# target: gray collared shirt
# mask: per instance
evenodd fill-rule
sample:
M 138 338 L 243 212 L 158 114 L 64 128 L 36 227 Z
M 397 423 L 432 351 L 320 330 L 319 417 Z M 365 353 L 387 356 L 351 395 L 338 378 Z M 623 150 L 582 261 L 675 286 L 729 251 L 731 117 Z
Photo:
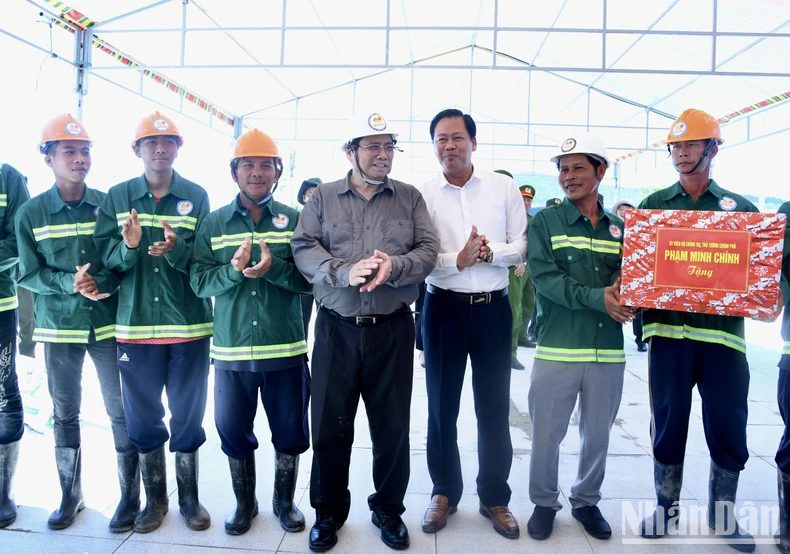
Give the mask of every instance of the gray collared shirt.
M 411 185 L 387 178 L 370 200 L 366 200 L 356 192 L 350 182 L 350 171 L 343 180 L 320 184 L 306 203 L 291 240 L 291 246 L 297 267 L 314 286 L 314 294 L 318 302 L 344 316 L 379 314 L 389 314 L 413 303 L 418 295 L 417 285 L 429 275 L 436 264 L 439 241 L 425 203 L 419 191 Z M 376 249 L 389 255 L 392 261 L 392 274 L 389 280 L 368 293 L 359 292 L 359 286 L 349 286 L 349 273 L 353 265 L 361 259 L 372 257 Z

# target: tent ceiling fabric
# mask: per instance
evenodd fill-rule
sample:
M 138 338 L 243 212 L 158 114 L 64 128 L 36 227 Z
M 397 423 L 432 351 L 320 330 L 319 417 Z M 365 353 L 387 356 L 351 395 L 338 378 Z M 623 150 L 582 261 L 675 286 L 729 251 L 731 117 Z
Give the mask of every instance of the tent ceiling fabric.
M 185 3 L 177 0 L 68 0 L 69 5 L 95 21 L 94 34 L 137 61 L 238 116 L 268 117 L 286 103 L 305 104 L 303 108 L 285 110 L 301 117 L 321 118 L 320 99 L 324 95 L 323 116 L 339 119 L 350 114 L 356 104 L 370 105 L 382 99 L 382 90 L 394 97 L 380 110 L 393 109 L 395 120 L 425 119 L 446 106 L 457 106 L 487 120 L 530 126 L 529 133 L 542 133 L 537 142 L 559 141 L 568 126 L 600 126 L 621 148 L 642 148 L 658 137 L 653 128 L 665 128 L 670 118 L 692 105 L 720 116 L 788 91 L 790 60 L 790 0 L 457 0 L 451 5 L 421 0 L 192 0 Z M 97 76 L 126 84 L 140 69 L 123 68 L 118 61 L 97 51 L 91 56 Z M 31 19 L 38 8 L 58 12 L 47 0 L 19 2 L 17 20 Z M 26 39 L 48 48 L 48 38 L 34 28 Z

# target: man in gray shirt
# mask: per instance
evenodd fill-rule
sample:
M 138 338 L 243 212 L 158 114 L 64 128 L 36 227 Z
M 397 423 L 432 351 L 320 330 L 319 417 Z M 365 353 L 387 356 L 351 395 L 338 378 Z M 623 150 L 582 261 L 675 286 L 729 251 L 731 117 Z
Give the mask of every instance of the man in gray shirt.
M 365 113 L 354 117 L 343 148 L 352 167 L 344 179 L 320 185 L 306 204 L 290 242 L 297 267 L 314 286 L 314 294 L 321 307 L 316 318 L 312 370 L 311 427 L 314 453 L 311 480 L 311 505 L 316 511 L 316 520 L 309 537 L 309 548 L 317 553 L 331 549 L 337 542 L 337 530 L 346 522 L 350 506 L 348 479 L 355 417 L 360 395 L 365 403 L 373 447 L 373 476 L 375 492 L 367 498 L 373 524 L 380 528 L 382 541 L 394 549 L 408 548 L 409 534 L 400 516 L 405 510 L 403 501 L 409 478 L 409 434 L 415 330 L 409 307 L 418 297 L 418 285 L 435 267 L 439 243 L 422 195 L 413 186 L 388 178 L 397 146 L 397 134 L 379 113 Z

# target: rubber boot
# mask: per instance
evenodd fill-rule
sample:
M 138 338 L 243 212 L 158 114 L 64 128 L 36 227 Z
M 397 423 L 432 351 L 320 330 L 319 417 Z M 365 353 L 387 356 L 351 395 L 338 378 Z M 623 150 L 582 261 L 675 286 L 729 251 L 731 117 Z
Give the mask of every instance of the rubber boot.
M 62 493 L 61 506 L 49 516 L 48 525 L 50 529 L 59 530 L 67 528 L 73 524 L 78 513 L 85 508 L 81 484 L 81 447 L 74 448 L 70 447 L 55 447 L 56 464 Z
M 17 514 L 17 508 L 15 503 L 11 496 L 13 481 L 17 464 L 21 440 L 8 444 L 0 445 L 0 529 L 10 525 L 15 521 Z
M 139 454 L 139 464 L 146 496 L 146 505 L 136 518 L 134 522 L 134 531 L 140 533 L 148 533 L 158 529 L 169 509 L 169 498 L 167 492 L 167 479 L 164 446 L 156 450 L 145 454 Z
M 244 459 L 240 460 L 228 457 L 233 490 L 237 503 L 236 510 L 225 520 L 225 532 L 230 535 L 241 535 L 247 532 L 251 526 L 251 521 L 258 513 L 258 504 L 255 493 L 256 484 L 255 458 L 254 453 Z
M 779 469 L 777 470 L 778 482 L 779 523 L 780 523 L 779 533 L 775 537 L 778 541 L 777 546 L 780 552 L 784 554 L 790 554 L 790 473 L 784 473 Z
M 711 461 L 710 470 L 708 516 L 708 526 L 715 531 L 717 536 L 724 538 L 726 543 L 733 548 L 741 552 L 752 552 L 756 549 L 753 536 L 745 531 L 738 525 L 735 512 L 736 493 L 739 479 L 739 473 L 725 470 Z
M 206 530 L 210 525 L 210 516 L 206 509 L 200 504 L 198 496 L 198 451 L 188 453 L 176 452 L 176 473 L 180 513 L 184 516 L 188 529 L 195 531 Z
M 294 498 L 298 468 L 299 456 L 293 456 L 275 451 L 275 472 L 274 489 L 272 503 L 274 515 L 278 516 L 282 528 L 288 532 L 297 532 L 305 529 L 305 519 L 303 514 L 294 503 Z
M 683 478 L 683 464 L 673 465 L 663 465 L 654 459 L 654 483 L 657 497 L 656 508 L 652 515 L 642 520 L 641 531 L 642 538 L 655 539 L 665 536 L 669 530 L 670 520 L 677 515 L 677 506 L 679 502 Z
M 120 501 L 114 514 L 109 524 L 109 531 L 117 533 L 133 530 L 136 517 L 140 511 L 140 484 L 139 453 L 134 450 L 129 452 L 117 452 L 117 461 L 118 475 L 121 493 Z

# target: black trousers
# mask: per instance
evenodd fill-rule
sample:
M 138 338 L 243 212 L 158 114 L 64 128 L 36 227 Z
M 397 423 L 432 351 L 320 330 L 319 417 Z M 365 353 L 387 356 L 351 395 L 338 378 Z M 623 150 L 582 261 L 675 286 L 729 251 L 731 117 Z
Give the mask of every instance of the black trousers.
M 308 365 L 304 362 L 299 365 L 281 370 L 264 372 L 238 371 L 219 369 L 215 371 L 214 395 L 215 409 L 215 422 L 221 441 L 222 451 L 229 457 L 241 460 L 254 453 L 259 445 L 254 429 L 254 420 L 256 415 L 259 395 L 268 419 L 272 443 L 276 451 L 293 456 L 300 455 L 309 448 L 308 406 L 310 394 L 310 379 Z
M 424 281 L 418 285 L 419 294 L 415 304 L 415 336 L 416 350 L 420 351 L 424 351 L 422 332 L 422 314 L 424 305 L 424 301 L 426 293 L 427 284 Z
M 742 471 L 749 456 L 746 437 L 748 410 L 747 400 L 749 388 L 750 374 L 746 355 L 725 345 L 692 340 L 653 336 L 650 340 L 648 359 L 649 383 L 652 416 L 651 431 L 654 458 L 660 463 L 666 465 L 682 464 L 684 460 L 692 401 L 692 389 L 696 385 L 702 401 L 703 428 L 712 461 L 722 468 L 732 472 Z
M 367 498 L 370 507 L 378 506 L 405 511 L 403 501 L 410 474 L 409 432 L 413 369 L 414 335 L 413 318 L 409 312 L 395 315 L 385 322 L 369 326 L 361 326 L 339 319 L 322 307 L 316 318 L 312 370 L 311 423 L 312 427 L 313 457 L 310 492 L 311 504 L 315 510 L 333 514 L 339 522 L 345 522 L 350 508 L 351 496 L 348 489 L 349 467 L 354 436 L 354 423 L 360 396 L 364 401 L 372 440 L 374 493 Z
M 428 402 L 427 462 L 433 483 L 433 493 L 448 496 L 450 506 L 457 506 L 463 491 L 461 465 L 457 441 L 457 422 L 467 358 L 471 359 L 473 392 L 478 432 L 478 462 L 477 491 L 481 502 L 487 506 L 509 505 L 511 490 L 507 483 L 512 461 L 512 446 L 509 427 L 512 315 L 507 295 L 486 305 L 471 305 L 428 292 L 424 304 L 423 324 Z

